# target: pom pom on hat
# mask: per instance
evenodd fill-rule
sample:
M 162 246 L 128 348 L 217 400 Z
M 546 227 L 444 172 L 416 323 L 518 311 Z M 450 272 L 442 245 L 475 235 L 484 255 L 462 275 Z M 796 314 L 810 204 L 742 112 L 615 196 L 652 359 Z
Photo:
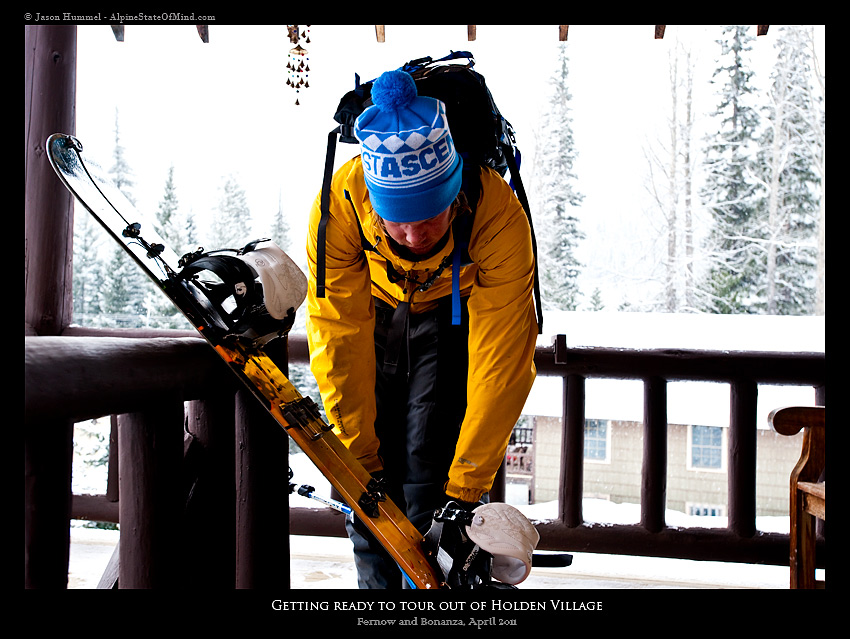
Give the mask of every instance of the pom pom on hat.
M 383 112 L 400 110 L 409 106 L 418 94 L 414 80 L 408 73 L 400 70 L 386 71 L 374 81 L 371 91 L 372 102 Z

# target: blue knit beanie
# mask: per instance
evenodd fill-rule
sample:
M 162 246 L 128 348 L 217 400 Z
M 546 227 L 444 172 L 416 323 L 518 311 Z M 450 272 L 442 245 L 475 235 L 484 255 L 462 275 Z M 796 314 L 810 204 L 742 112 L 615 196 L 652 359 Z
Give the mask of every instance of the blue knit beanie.
M 391 222 L 400 223 L 416 222 L 436 216 L 451 205 L 461 188 L 462 172 L 462 160 L 456 151 L 445 115 L 445 106 L 441 101 L 418 95 L 415 83 L 409 73 L 399 70 L 385 72 L 373 82 L 371 93 L 373 104 L 358 117 L 354 132 L 361 145 L 361 156 L 365 179 L 373 206 L 379 216 Z

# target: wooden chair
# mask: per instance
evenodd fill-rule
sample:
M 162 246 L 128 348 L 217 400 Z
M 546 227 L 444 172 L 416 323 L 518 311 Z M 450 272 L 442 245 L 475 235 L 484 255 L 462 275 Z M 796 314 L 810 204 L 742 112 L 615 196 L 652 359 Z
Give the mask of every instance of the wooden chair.
M 816 517 L 825 522 L 825 477 L 822 481 L 825 469 L 825 407 L 788 407 L 773 410 L 768 419 L 773 429 L 780 434 L 791 436 L 804 429 L 801 457 L 792 471 L 790 481 L 790 588 L 797 589 L 824 587 L 824 582 L 815 580 Z

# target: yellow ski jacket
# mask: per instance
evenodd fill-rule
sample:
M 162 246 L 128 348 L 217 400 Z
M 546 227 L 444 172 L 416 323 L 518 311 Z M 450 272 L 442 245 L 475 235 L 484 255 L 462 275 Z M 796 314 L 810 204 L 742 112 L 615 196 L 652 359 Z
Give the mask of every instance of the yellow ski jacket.
M 451 294 L 452 268 L 448 267 L 427 291 L 419 291 L 405 279 L 394 283 L 387 276 L 387 262 L 414 281 L 424 282 L 455 247 L 452 236 L 437 255 L 415 262 L 397 256 L 380 225 L 372 223 L 373 212 L 358 155 L 336 171 L 332 181 L 326 239 L 326 297 L 316 297 L 317 230 L 321 214 L 320 195 L 315 201 L 310 214 L 307 250 L 310 274 L 307 304 L 307 329 L 312 371 L 318 383 L 328 418 L 341 440 L 371 473 L 383 469 L 374 428 L 376 411 L 375 390 L 376 368 L 374 342 L 375 313 L 373 296 L 396 306 L 399 301 L 409 301 L 411 314 L 433 309 L 438 299 Z M 469 363 L 466 415 L 462 425 L 446 487 L 448 496 L 467 501 L 477 501 L 491 486 L 503 459 L 512 429 L 520 414 L 536 374 L 533 359 L 537 330 L 533 299 L 534 262 L 528 219 L 508 184 L 495 172 L 486 168 L 481 175 L 481 193 L 470 238 L 468 253 L 474 263 L 461 269 L 461 295 L 469 295 Z M 357 217 L 366 238 L 376 251 L 363 251 Z

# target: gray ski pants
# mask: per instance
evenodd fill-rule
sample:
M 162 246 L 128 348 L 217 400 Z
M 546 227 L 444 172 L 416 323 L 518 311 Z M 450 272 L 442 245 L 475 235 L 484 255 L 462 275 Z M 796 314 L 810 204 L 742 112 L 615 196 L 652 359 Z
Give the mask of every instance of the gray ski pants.
M 468 362 L 468 319 L 465 297 L 463 301 L 463 320 L 460 326 L 451 326 L 451 300 L 447 298 L 436 310 L 425 314 L 409 314 L 405 303 L 394 309 L 376 299 L 375 345 L 377 358 L 376 398 L 377 403 L 376 433 L 380 441 L 379 453 L 384 463 L 383 477 L 390 497 L 423 534 L 429 529 L 435 509 L 444 506 L 447 500 L 444 489 L 465 412 Z M 359 588 L 397 589 L 406 586 L 397 564 L 356 517 L 348 517 L 346 529 L 354 547 Z

